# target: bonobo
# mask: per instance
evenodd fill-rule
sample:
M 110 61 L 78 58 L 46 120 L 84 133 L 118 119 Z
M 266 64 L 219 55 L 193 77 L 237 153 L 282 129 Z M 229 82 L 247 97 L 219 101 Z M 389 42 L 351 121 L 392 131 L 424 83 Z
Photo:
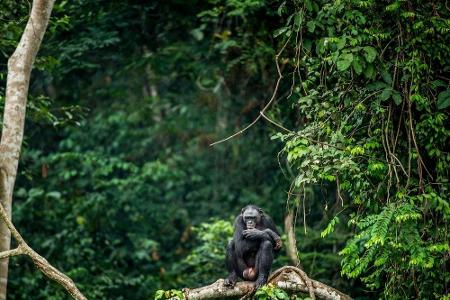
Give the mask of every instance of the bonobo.
M 280 237 L 276 228 L 271 218 L 267 215 L 263 213 L 262 209 L 254 205 L 248 205 L 241 210 L 241 214 L 235 219 L 233 239 L 228 244 L 226 256 L 226 262 L 229 275 L 225 281 L 225 285 L 230 286 L 234 286 L 238 278 L 246 280 L 255 281 L 255 287 L 259 288 L 267 282 L 270 270 L 272 264 L 274 251 L 279 251 L 282 245 Z

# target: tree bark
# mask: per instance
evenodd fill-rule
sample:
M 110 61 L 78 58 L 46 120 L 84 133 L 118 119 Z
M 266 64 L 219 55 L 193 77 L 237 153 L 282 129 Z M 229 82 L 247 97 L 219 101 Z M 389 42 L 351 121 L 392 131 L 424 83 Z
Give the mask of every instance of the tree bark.
M 313 287 L 312 281 L 303 270 L 303 268 L 300 261 L 296 244 L 296 239 L 294 225 L 294 213 L 291 211 L 289 211 L 285 218 L 284 222 L 285 228 L 285 232 L 287 236 L 286 250 L 288 258 L 290 259 L 294 266 L 295 266 L 302 272 L 297 272 L 297 276 L 298 274 L 306 285 L 307 285 L 310 297 L 313 300 L 315 300 L 315 295 Z
M 220 279 L 211 285 L 194 289 L 184 289 L 183 292 L 186 299 L 193 300 L 199 300 L 214 299 L 232 297 L 244 297 L 253 293 L 253 282 L 239 282 L 232 288 L 228 287 L 223 284 L 224 280 Z M 294 267 L 288 266 L 279 269 L 270 276 L 268 283 L 272 284 L 286 291 L 297 293 L 310 293 L 310 289 L 303 278 L 308 278 L 306 274 L 301 270 Z M 335 300 L 351 300 L 351 297 L 333 288 L 318 281 L 311 280 L 314 294 L 318 299 Z
M 286 248 L 286 252 L 288 257 L 291 261 L 294 266 L 302 268 L 298 255 L 298 252 L 296 244 L 296 240 L 293 223 L 294 223 L 294 213 L 291 211 L 289 211 L 286 216 L 284 222 L 285 228 L 285 232 L 287 237 Z
M 9 218 L 11 218 L 12 195 L 16 178 L 20 153 L 23 137 L 26 107 L 29 85 L 30 75 L 33 64 L 47 27 L 50 15 L 54 4 L 54 0 L 35 0 L 33 3 L 31 13 L 28 21 L 19 43 L 16 49 L 8 61 L 8 70 L 5 103 L 2 132 L 0 144 L 0 183 L 1 187 L 0 196 L 0 201 L 4 208 Z M 6 299 L 6 293 L 8 274 L 8 258 L 0 260 L 0 300 Z M 11 234 L 8 228 L 4 222 L 0 222 L 0 251 L 6 251 L 10 249 Z

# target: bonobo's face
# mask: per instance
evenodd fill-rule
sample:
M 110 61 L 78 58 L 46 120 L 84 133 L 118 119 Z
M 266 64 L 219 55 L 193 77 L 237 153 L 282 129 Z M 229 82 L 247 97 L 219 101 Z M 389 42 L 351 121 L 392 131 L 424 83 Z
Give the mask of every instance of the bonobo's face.
M 243 219 L 247 229 L 254 229 L 256 226 L 260 221 L 261 217 L 261 213 L 256 209 L 252 207 L 247 207 L 242 214 L 243 215 Z

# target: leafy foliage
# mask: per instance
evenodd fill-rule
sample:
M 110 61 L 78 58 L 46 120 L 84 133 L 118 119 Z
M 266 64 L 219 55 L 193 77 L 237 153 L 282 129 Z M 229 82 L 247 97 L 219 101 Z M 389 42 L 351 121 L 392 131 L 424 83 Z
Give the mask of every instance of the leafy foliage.
M 289 295 L 283 290 L 269 284 L 270 285 L 266 285 L 256 291 L 255 295 L 255 299 L 262 300 L 266 300 L 270 299 L 277 300 L 285 300 L 289 299 Z
M 412 1 L 395 1 L 389 4 L 375 1 L 300 1 L 291 7 L 283 3 L 281 13 L 287 20 L 285 27 L 291 34 L 281 38 L 291 45 L 292 51 L 285 51 L 282 59 L 289 60 L 287 73 L 292 73 L 292 102 L 301 114 L 298 127 L 287 134 L 274 135 L 285 143 L 284 151 L 288 162 L 296 172 L 295 187 L 301 190 L 307 185 L 334 182 L 337 187 L 338 201 L 352 211 L 349 226 L 355 228 L 355 234 L 342 251 L 342 273 L 351 278 L 360 278 L 369 288 L 377 290 L 388 298 L 443 296 L 446 292 L 446 276 L 440 276 L 448 264 L 447 251 L 448 239 L 447 230 L 449 187 L 449 115 L 447 99 L 450 52 L 446 44 L 450 37 L 448 25 L 450 15 L 442 3 L 437 4 Z M 322 233 L 323 237 L 331 232 L 338 219 L 334 217 Z M 292 21 L 299 14 L 302 21 L 297 24 Z
M 231 240 L 233 232 L 233 226 L 231 221 L 217 220 L 213 222 L 203 223 L 198 227 L 193 227 L 193 232 L 197 237 L 197 246 L 193 248 L 191 252 L 178 264 L 174 266 L 174 269 L 170 271 L 176 278 L 171 280 L 176 283 L 184 284 L 190 287 L 201 286 L 211 283 L 212 278 L 224 278 L 228 275 L 225 267 L 225 252 L 227 243 Z M 191 274 L 199 274 L 194 276 Z
M 168 299 L 180 300 L 184 299 L 184 296 L 182 292 L 177 290 L 170 290 L 166 291 L 162 290 L 158 290 L 155 295 L 155 300 Z

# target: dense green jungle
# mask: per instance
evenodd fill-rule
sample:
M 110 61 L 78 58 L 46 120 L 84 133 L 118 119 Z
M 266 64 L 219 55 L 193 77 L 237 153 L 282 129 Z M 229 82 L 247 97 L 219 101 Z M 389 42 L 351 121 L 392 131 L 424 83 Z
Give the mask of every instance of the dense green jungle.
M 201 287 L 226 276 L 225 247 L 233 232 L 233 219 L 250 202 L 262 208 L 284 232 L 284 217 L 289 213 L 295 214 L 295 230 L 300 261 L 307 275 L 346 293 L 356 299 L 450 299 L 450 254 L 448 221 L 450 212 L 450 1 L 428 0 L 205 0 L 129 1 L 57 0 L 32 72 L 23 145 L 12 206 L 13 221 L 30 246 L 71 277 L 88 299 L 165 299 L 178 295 L 183 287 Z M 71 299 L 62 288 L 48 279 L 25 257 L 12 257 L 9 264 L 8 299 Z M 0 4 L 0 100 L 3 113 L 8 59 L 16 47 L 29 16 L 30 1 L 2 0 Z M 285 293 L 273 293 L 269 288 L 255 297 L 259 299 L 288 299 Z M 272 270 L 291 263 L 283 249 L 275 259 Z M 230 139 L 211 146 L 252 124 L 248 129 Z M 289 295 L 290 299 L 306 299 L 306 295 Z

